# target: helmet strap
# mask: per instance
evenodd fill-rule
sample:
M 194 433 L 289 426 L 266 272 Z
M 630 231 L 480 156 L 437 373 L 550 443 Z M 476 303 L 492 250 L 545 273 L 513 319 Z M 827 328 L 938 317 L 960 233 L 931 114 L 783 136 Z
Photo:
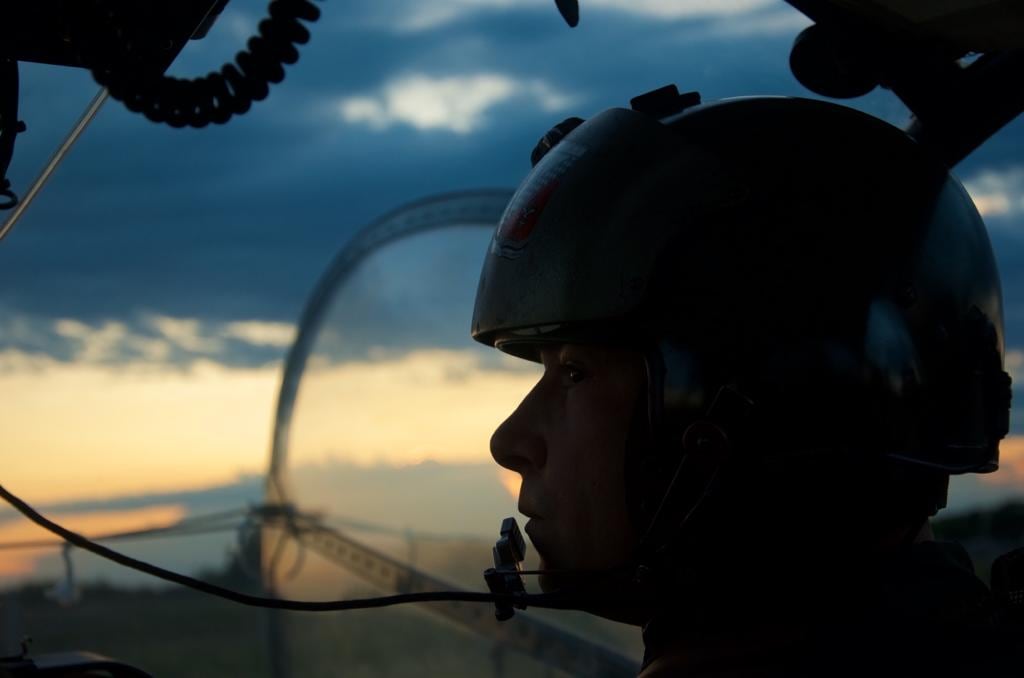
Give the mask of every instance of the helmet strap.
M 662 499 L 642 539 L 639 549 L 639 569 L 646 571 L 656 569 L 685 537 L 699 514 L 705 510 L 719 483 L 722 471 L 736 451 L 736 437 L 750 418 L 754 403 L 730 383 L 719 389 L 704 417 L 693 422 L 685 429 L 679 442 L 681 448 L 678 462 Z

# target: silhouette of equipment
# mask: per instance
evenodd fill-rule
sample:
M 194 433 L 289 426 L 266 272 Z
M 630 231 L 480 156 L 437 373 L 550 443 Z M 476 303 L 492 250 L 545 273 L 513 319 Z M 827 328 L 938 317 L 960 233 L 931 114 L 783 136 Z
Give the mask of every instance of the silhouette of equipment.
M 268 97 L 270 84 L 282 82 L 285 76 L 284 66 L 293 64 L 300 58 L 296 46 L 310 41 L 310 34 L 302 22 L 314 22 L 320 17 L 320 10 L 308 0 L 272 0 L 268 16 L 260 23 L 258 34 L 248 40 L 247 49 L 237 53 L 234 63 L 225 64 L 220 70 L 196 79 L 181 79 L 162 75 L 149 66 L 144 54 L 137 56 L 133 41 L 125 39 L 126 32 L 142 11 L 134 4 L 123 10 L 89 11 L 85 3 L 72 3 L 73 40 L 78 47 L 85 66 L 91 70 L 97 82 L 108 89 L 112 97 L 123 102 L 129 110 L 144 114 L 149 120 L 177 127 L 203 127 L 211 123 L 224 124 L 234 116 L 248 111 L 253 103 Z M 211 11 L 219 9 L 227 2 L 222 0 Z
M 914 116 L 908 132 L 931 148 L 950 167 L 957 164 L 1024 109 L 1024 21 L 1024 4 L 1008 2 L 988 2 L 989 8 L 964 9 L 957 23 L 953 14 L 942 20 L 900 15 L 899 8 L 887 13 L 876 7 L 877 14 L 865 7 L 870 4 L 883 6 L 887 3 L 846 3 L 833 0 L 785 0 L 816 23 L 797 36 L 790 55 L 790 69 L 801 84 L 817 94 L 832 98 L 852 98 L 862 96 L 879 87 L 889 89 L 904 102 Z
M 926 145 L 949 167 L 956 165 L 1024 109 L 1024 8 L 1024 4 L 1013 0 L 994 0 L 954 11 L 955 2 L 944 8 L 932 8 L 933 3 L 921 3 L 919 11 L 910 3 L 885 2 L 855 3 L 842 0 L 785 0 L 815 23 L 797 36 L 790 55 L 790 69 L 800 83 L 820 96 L 842 99 L 863 96 L 878 87 L 888 88 L 904 102 L 914 117 L 906 131 Z M 556 6 L 570 27 L 579 22 L 579 0 L 556 0 Z
M 525 558 L 526 544 L 515 518 L 510 517 L 503 520 L 500 530 L 500 536 L 493 549 L 495 567 L 488 569 L 483 573 L 490 592 L 504 596 L 513 596 L 525 594 L 525 586 L 522 577 L 522 562 Z M 502 601 L 496 601 L 495 617 L 499 621 L 509 620 L 514 614 L 514 608 L 525 609 L 525 604 Z
M 211 123 L 223 124 L 268 96 L 270 84 L 281 82 L 285 78 L 284 66 L 297 62 L 299 55 L 296 46 L 307 43 L 311 35 L 302 22 L 316 22 L 321 12 L 310 0 L 273 0 L 269 5 L 267 18 L 260 22 L 258 32 L 236 56 L 235 61 L 198 79 L 183 79 L 162 75 L 189 39 L 203 38 L 228 0 L 182 0 L 172 3 L 140 3 L 133 0 L 34 0 L 7 7 L 6 30 L 0 27 L 0 49 L 6 58 L 87 68 L 112 97 L 153 121 L 177 127 L 203 127 Z
M 307 43 L 311 36 L 303 22 L 315 22 L 321 14 L 311 0 L 272 0 L 257 32 L 232 62 L 200 78 L 182 79 L 163 74 L 189 40 L 204 38 L 229 0 L 177 0 L 173 2 L 139 2 L 135 0 L 16 0 L 5 3 L 0 24 L 0 210 L 17 209 L 0 228 L 0 240 L 8 233 L 108 95 L 151 120 L 178 128 L 224 124 L 269 95 L 270 85 L 284 81 L 284 65 L 294 64 L 300 57 L 296 46 Z M 18 61 L 24 61 L 89 69 L 102 89 L 83 118 L 26 195 L 22 206 L 7 177 L 17 134 L 25 130 L 25 123 L 18 120 Z
M 579 5 L 578 0 L 556 0 L 556 5 L 563 18 L 570 27 L 576 27 L 579 22 Z

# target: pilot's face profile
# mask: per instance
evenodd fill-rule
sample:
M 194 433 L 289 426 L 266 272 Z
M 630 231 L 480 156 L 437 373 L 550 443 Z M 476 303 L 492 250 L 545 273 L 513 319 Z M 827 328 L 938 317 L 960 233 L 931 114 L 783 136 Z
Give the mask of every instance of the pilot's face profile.
M 492 456 L 500 465 L 522 475 L 519 511 L 530 519 L 524 529 L 540 555 L 542 569 L 601 569 L 624 564 L 637 544 L 638 535 L 628 516 L 624 470 L 627 439 L 636 400 L 643 394 L 644 372 L 641 354 L 630 350 L 589 345 L 553 344 L 540 349 L 545 373 L 512 414 L 497 428 L 491 439 Z M 557 577 L 547 575 L 539 580 L 542 588 L 549 590 L 558 587 Z

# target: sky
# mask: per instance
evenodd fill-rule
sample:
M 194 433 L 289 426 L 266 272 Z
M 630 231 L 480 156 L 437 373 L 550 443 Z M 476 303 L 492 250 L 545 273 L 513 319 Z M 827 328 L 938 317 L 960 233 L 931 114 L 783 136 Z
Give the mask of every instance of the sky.
M 586 117 L 670 82 L 709 99 L 756 94 L 808 95 L 787 70 L 788 47 L 807 20 L 779 0 L 591 0 L 583 2 L 580 27 L 568 29 L 549 0 L 366 0 L 322 3 L 323 19 L 311 26 L 312 40 L 268 99 L 226 126 L 179 130 L 157 126 L 110 100 L 0 250 L 0 390 L 8 396 L 0 414 L 4 486 L 53 508 L 91 501 L 89 513 L 120 497 L 154 497 L 136 524 L 196 509 L 166 494 L 243 486 L 255 502 L 267 463 L 280 370 L 308 294 L 336 253 L 365 224 L 397 206 L 440 192 L 513 187 L 527 173 L 533 143 L 553 124 L 574 114 Z M 300 397 L 299 421 L 323 423 L 298 430 L 294 463 L 420 464 L 428 460 L 488 463 L 486 436 L 531 378 L 514 366 L 488 366 L 468 346 L 461 354 L 454 345 L 469 337 L 466 304 L 443 301 L 460 289 L 471 297 L 479 264 L 474 243 L 453 238 L 391 251 L 391 261 L 369 263 L 325 328 L 376 352 L 338 372 L 318 371 Z M 986 218 L 1004 281 L 1009 369 L 1024 378 L 1024 136 L 1024 120 L 1008 126 L 957 169 Z M 21 193 L 97 90 L 87 72 L 36 65 L 22 66 L 22 118 L 27 122 L 9 175 Z M 175 75 L 201 75 L 234 55 L 265 11 L 261 2 L 233 0 L 207 38 L 190 44 L 171 68 Z M 1024 445 L 1017 438 L 1004 445 L 1005 472 L 953 486 L 960 508 L 1011 495 L 1024 485 Z M 849 103 L 895 123 L 907 114 L 895 97 L 880 91 Z M 398 326 L 425 343 L 418 352 L 399 354 L 389 348 L 387 330 Z M 333 437 L 343 421 L 372 422 L 363 438 L 349 425 L 345 440 Z M 442 421 L 432 432 L 436 444 L 413 443 L 432 421 Z M 1014 410 L 1013 435 L 1024 435 L 1023 405 Z M 410 295 L 432 291 L 425 304 L 409 304 Z M 131 520 L 107 506 L 120 530 Z M 327 401 L 338 382 L 345 392 Z

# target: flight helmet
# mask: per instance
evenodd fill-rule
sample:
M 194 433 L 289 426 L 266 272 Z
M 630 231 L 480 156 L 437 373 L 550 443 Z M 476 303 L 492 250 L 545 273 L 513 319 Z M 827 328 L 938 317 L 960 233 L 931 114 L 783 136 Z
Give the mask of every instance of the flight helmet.
M 786 505 L 806 515 L 809 501 L 923 518 L 944 506 L 949 474 L 994 471 L 998 466 L 998 444 L 1008 431 L 1010 379 L 1003 369 L 1003 317 L 999 275 L 981 216 L 959 182 L 941 162 L 899 128 L 861 112 L 824 101 L 776 97 L 737 98 L 702 105 L 697 93 L 681 94 L 672 85 L 634 99 L 631 108 L 608 109 L 589 120 L 569 119 L 546 134 L 533 153 L 534 167 L 511 200 L 493 236 L 482 270 L 471 327 L 474 339 L 520 357 L 538 361 L 538 346 L 551 342 L 615 344 L 636 349 L 645 357 L 648 382 L 625 467 L 631 512 L 652 554 L 730 513 L 724 506 Z

